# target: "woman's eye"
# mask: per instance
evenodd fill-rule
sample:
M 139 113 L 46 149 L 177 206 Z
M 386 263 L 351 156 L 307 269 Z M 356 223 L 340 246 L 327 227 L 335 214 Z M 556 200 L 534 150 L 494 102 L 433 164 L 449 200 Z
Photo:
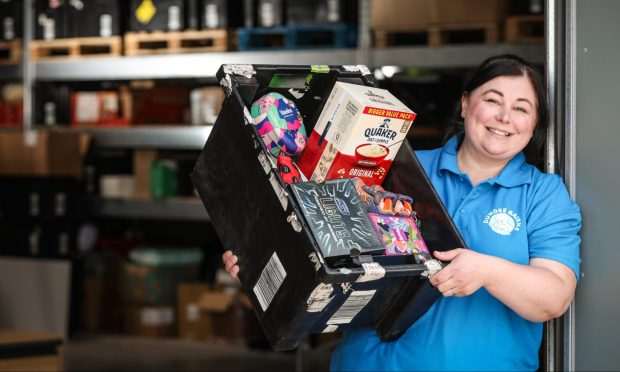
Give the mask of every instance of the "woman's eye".
M 528 113 L 530 112 L 525 108 L 523 107 L 516 107 L 515 109 L 520 112 L 523 113 L 527 114 Z
M 497 102 L 499 101 L 494 98 L 486 98 L 485 101 L 491 103 L 499 103 Z

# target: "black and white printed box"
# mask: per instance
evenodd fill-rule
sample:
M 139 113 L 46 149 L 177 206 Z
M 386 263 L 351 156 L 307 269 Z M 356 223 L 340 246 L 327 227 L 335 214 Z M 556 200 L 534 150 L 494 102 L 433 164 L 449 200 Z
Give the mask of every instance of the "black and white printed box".
M 267 150 L 252 121 L 249 109 L 252 103 L 267 92 L 278 92 L 295 101 L 301 113 L 307 132 L 311 132 L 336 81 L 372 86 L 376 85 L 370 71 L 364 66 L 285 66 L 263 65 L 222 65 L 216 76 L 226 94 L 219 116 L 192 173 L 192 179 L 223 245 L 239 257 L 241 283 L 253 306 L 268 339 L 275 350 L 294 349 L 301 339 L 311 333 L 330 332 L 363 327 L 374 327 L 383 340 L 396 339 L 433 304 L 440 294 L 425 279 L 441 267 L 437 261 L 430 261 L 426 265 L 416 264 L 411 256 L 379 256 L 371 249 L 330 256 L 324 254 L 326 248 L 312 230 L 309 216 L 300 205 L 298 189 L 285 184 L 279 175 L 274 159 Z M 421 223 L 421 232 L 430 251 L 465 247 L 464 243 L 409 145 L 403 143 L 382 185 L 388 190 L 414 196 L 414 205 Z M 329 187 L 331 180 L 322 185 Z

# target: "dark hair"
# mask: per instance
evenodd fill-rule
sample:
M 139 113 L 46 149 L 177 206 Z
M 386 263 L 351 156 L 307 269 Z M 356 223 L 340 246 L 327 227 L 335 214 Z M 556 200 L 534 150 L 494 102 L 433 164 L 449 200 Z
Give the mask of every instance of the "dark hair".
M 469 78 L 464 86 L 463 95 L 467 95 L 480 86 L 497 77 L 504 76 L 526 76 L 531 82 L 534 88 L 537 101 L 537 121 L 532 138 L 523 151 L 528 162 L 538 166 L 542 158 L 542 151 L 546 138 L 549 117 L 547 95 L 545 84 L 543 80 L 542 74 L 538 68 L 531 63 L 522 58 L 515 55 L 506 54 L 488 58 L 479 65 L 469 76 Z M 464 124 L 461 117 L 462 107 L 461 101 L 459 96 L 453 118 L 452 125 L 447 129 L 445 141 L 456 134 L 464 133 Z

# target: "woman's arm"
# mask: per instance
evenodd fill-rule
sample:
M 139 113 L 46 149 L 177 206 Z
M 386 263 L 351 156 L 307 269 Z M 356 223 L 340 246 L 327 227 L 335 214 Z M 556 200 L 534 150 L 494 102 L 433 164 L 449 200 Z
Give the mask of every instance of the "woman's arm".
M 473 293 L 481 287 L 485 288 L 488 292 L 525 319 L 536 322 L 542 322 L 562 315 L 571 303 L 575 290 L 577 281 L 574 272 L 568 267 L 561 263 L 549 259 L 531 258 L 529 265 L 516 264 L 500 258 L 479 253 L 466 249 L 456 249 L 445 252 L 435 252 L 435 256 L 442 261 L 450 261 L 449 265 L 431 278 L 431 283 L 435 286 L 445 295 L 467 296 Z

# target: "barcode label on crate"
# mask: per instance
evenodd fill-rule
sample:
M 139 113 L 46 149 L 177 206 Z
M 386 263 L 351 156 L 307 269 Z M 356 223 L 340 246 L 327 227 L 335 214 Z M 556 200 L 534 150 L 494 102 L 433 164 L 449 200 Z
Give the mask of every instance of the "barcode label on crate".
M 335 324 L 349 324 L 355 316 L 370 302 L 376 291 L 377 290 L 369 290 L 367 291 L 353 291 L 344 303 L 327 322 L 328 325 Z
M 253 290 L 263 311 L 266 311 L 286 276 L 286 272 L 280 260 L 275 252 L 274 253 L 263 270 L 256 285 L 254 286 Z

